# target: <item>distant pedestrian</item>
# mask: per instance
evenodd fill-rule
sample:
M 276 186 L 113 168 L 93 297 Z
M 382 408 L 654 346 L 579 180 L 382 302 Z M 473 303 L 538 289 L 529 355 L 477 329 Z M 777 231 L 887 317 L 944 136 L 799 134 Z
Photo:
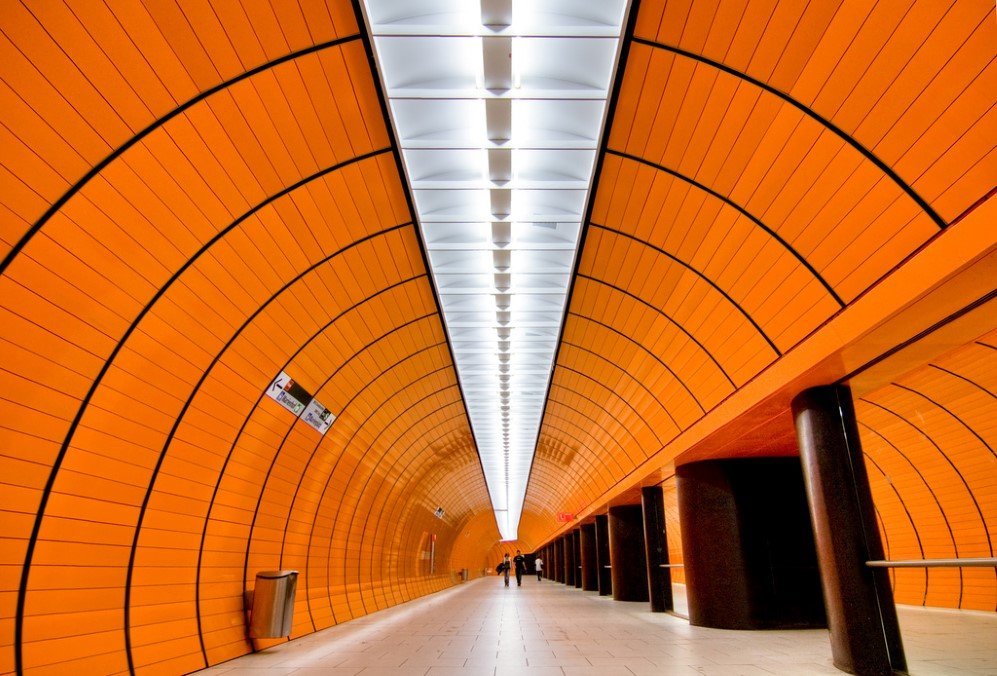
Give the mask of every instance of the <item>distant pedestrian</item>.
M 540 555 L 538 554 L 535 559 L 534 563 L 538 581 L 542 580 L 543 565 L 543 561 Z
M 515 571 L 517 582 L 517 586 L 521 586 L 522 581 L 522 577 L 526 570 L 525 559 L 520 550 L 517 550 L 515 558 L 513 559 L 515 567 Z
M 504 577 L 504 583 L 505 587 L 509 587 L 510 578 L 509 578 L 511 566 L 510 555 L 506 553 L 501 564 L 502 569 L 502 573 Z

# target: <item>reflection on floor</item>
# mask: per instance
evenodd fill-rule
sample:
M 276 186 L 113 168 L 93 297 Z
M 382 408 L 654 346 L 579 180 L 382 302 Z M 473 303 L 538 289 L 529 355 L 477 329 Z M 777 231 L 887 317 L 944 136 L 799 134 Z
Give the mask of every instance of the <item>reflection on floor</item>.
M 548 581 L 524 580 L 522 587 L 505 588 L 496 577 L 478 580 L 199 672 L 229 676 L 405 675 L 515 676 L 715 675 L 842 674 L 831 666 L 828 634 L 824 630 L 744 632 L 697 628 L 675 615 L 649 613 L 645 603 L 623 603 Z M 997 614 L 901 607 L 900 617 L 910 671 L 915 676 L 988 674 L 997 675 Z M 685 602 L 680 587 L 677 602 Z

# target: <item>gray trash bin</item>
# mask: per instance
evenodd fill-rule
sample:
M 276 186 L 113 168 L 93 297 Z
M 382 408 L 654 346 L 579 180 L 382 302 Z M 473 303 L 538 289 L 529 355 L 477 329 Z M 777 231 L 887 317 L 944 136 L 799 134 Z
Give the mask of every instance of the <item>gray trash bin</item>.
M 262 571 L 257 573 L 252 606 L 249 632 L 250 638 L 277 638 L 289 636 L 291 632 L 298 571 L 292 570 Z

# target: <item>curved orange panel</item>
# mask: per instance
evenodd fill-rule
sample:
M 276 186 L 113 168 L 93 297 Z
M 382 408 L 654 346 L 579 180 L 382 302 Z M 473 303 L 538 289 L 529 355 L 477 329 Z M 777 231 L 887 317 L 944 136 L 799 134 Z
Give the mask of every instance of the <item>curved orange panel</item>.
M 490 555 L 491 550 L 500 536 L 492 513 L 481 513 L 471 519 L 465 524 L 463 532 L 456 535 L 456 540 L 451 555 L 451 561 L 455 569 L 467 568 L 470 576 L 475 577 L 494 573 L 494 568 L 497 562 L 492 559 Z
M 889 558 L 902 559 L 972 557 L 993 557 L 997 523 L 997 421 L 992 414 L 997 390 L 997 334 L 992 334 L 935 360 L 898 381 L 855 402 L 872 486 Z M 997 570 L 983 568 L 899 570 L 895 571 L 895 591 L 899 602 L 994 611 L 997 607 Z
M 4 386 L 2 438 L 3 579 L 0 671 L 185 673 L 249 651 L 242 596 L 260 569 L 293 568 L 301 572 L 293 637 L 454 584 L 451 550 L 471 522 L 480 539 L 494 538 L 494 521 L 450 354 L 366 49 L 351 3 L 273 3 L 253 10 L 172 4 L 13 6 L 2 15 L 4 146 L 2 303 Z M 337 417 L 325 434 L 265 394 L 283 372 Z
M 685 449 L 672 443 L 816 334 L 845 347 L 825 326 L 993 193 L 992 110 L 994 28 L 990 4 L 972 1 L 937 7 L 898 4 L 795 6 L 777 2 L 737 3 L 643 0 L 625 45 L 561 343 L 558 351 L 525 509 L 540 519 L 529 535 L 542 543 L 565 527 L 554 520 L 557 512 L 588 513 L 670 463 Z M 961 427 L 940 407 L 924 413 L 937 388 L 941 398 L 952 386 L 935 377 L 913 393 L 898 386 L 859 405 L 879 511 L 893 556 L 952 556 L 984 551 L 992 532 L 988 471 L 960 480 L 960 462 L 981 470 L 967 449 L 986 435 Z M 935 604 L 992 608 L 993 574 L 930 572 L 930 588 L 906 572 L 896 572 L 899 597 Z M 980 394 L 979 415 L 996 418 L 993 399 Z M 914 533 L 929 532 L 918 554 Z M 763 436 L 756 420 L 746 431 Z

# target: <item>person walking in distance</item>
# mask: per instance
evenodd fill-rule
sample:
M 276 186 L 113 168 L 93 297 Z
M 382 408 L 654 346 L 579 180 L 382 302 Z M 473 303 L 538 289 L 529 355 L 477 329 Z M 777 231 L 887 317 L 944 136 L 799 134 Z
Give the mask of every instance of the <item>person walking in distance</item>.
M 510 578 L 509 578 L 511 565 L 510 556 L 507 552 L 504 556 L 502 564 L 504 580 L 505 587 L 509 587 Z
M 526 570 L 525 558 L 522 554 L 520 550 L 517 550 L 515 558 L 513 560 L 515 567 L 515 571 L 517 582 L 517 586 L 521 586 L 522 581 L 522 577 Z
M 542 581 L 543 563 L 542 557 L 537 553 L 534 563 L 538 581 Z

